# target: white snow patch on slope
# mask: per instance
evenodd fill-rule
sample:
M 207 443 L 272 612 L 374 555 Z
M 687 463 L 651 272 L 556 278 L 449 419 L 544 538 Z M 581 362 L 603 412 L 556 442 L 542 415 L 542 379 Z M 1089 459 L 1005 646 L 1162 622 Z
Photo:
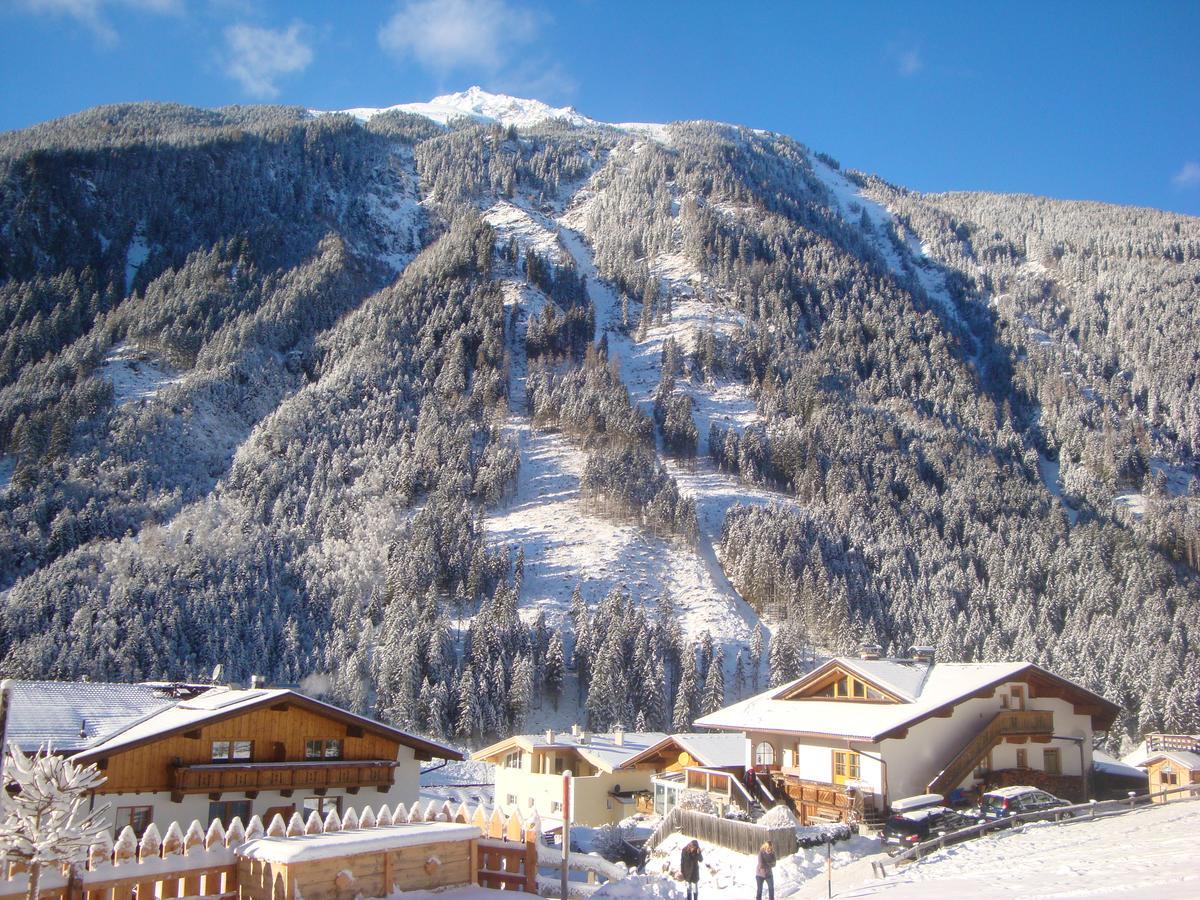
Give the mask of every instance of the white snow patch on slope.
M 0 456 L 0 492 L 4 491 L 10 486 L 15 469 L 15 458 L 8 456 Z
M 181 382 L 184 376 L 174 372 L 162 362 L 154 360 L 148 355 L 127 344 L 123 344 L 112 347 L 100 368 L 100 375 L 112 382 L 114 390 L 114 405 L 119 406 L 130 401 L 154 398 L 164 387 Z
M 376 224 L 377 257 L 396 271 L 401 271 L 413 257 L 421 245 L 420 234 L 424 213 L 420 203 L 415 165 L 410 152 L 394 156 L 386 169 L 378 173 L 372 189 L 362 197 L 371 217 Z
M 1096 820 L 1081 819 L 1064 825 L 1039 824 L 960 844 L 937 853 L 881 881 L 875 881 L 838 896 L 933 900 L 968 897 L 984 899 L 1017 897 L 1061 898 L 1152 897 L 1161 900 L 1179 900 L 1200 896 L 1200 870 L 1195 863 L 1195 836 L 1200 828 L 1200 800 L 1183 800 Z
M 384 112 L 398 111 L 423 116 L 443 125 L 460 118 L 467 118 L 486 123 L 495 122 L 505 126 L 527 127 L 548 120 L 563 120 L 575 126 L 598 124 L 594 120 L 582 115 L 571 107 L 552 107 L 540 101 L 487 92 L 478 86 L 473 86 L 464 91 L 438 96 L 429 101 L 400 104 L 382 108 L 361 107 L 340 111 L 364 121 Z M 314 109 L 313 114 L 322 114 Z
M 1184 467 L 1172 465 L 1161 458 L 1154 458 L 1149 461 L 1150 472 L 1156 477 L 1161 473 L 1164 480 L 1167 495 L 1173 497 L 1183 496 L 1188 493 L 1195 475 Z M 1128 492 L 1115 497 L 1114 504 L 1123 507 L 1134 519 L 1140 519 L 1146 514 L 1147 498 L 1142 492 Z
M 132 290 L 133 283 L 141 267 L 149 257 L 149 248 L 140 227 L 134 234 L 127 249 L 125 275 L 125 292 L 127 296 Z
M 1068 504 L 1064 497 L 1060 479 L 1060 464 L 1039 453 L 1038 458 L 1038 466 L 1041 477 L 1048 490 L 1061 502 L 1069 522 L 1072 526 L 1076 524 L 1079 515 L 1078 511 Z
M 532 250 L 557 265 L 563 261 L 564 252 L 553 231 L 548 228 L 540 221 L 536 220 L 525 210 L 507 201 L 501 200 L 484 212 L 483 218 L 497 233 L 498 241 L 507 244 L 511 238 L 515 238 L 522 253 Z

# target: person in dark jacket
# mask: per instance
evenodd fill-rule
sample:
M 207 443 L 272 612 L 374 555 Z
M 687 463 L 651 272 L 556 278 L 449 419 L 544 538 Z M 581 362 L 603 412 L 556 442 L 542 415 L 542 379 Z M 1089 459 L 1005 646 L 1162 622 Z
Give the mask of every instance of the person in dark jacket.
M 771 842 L 767 841 L 762 844 L 759 852 L 756 873 L 757 891 L 756 900 L 762 900 L 762 891 L 764 882 L 768 885 L 769 900 L 774 900 L 773 869 L 777 861 L 776 855 Z
M 698 896 L 698 883 L 700 871 L 700 864 L 703 858 L 698 841 L 692 839 L 683 849 L 681 854 L 680 869 L 682 880 L 687 884 L 687 900 L 696 900 Z

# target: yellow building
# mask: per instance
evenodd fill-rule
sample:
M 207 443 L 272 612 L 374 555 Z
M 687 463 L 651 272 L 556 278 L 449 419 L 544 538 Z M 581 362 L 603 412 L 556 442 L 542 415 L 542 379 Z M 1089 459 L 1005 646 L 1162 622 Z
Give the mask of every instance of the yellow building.
M 592 733 L 574 726 L 570 732 L 558 734 L 551 730 L 541 734 L 512 736 L 476 752 L 471 758 L 495 764 L 495 803 L 506 813 L 518 812 L 527 816 L 536 811 L 543 820 L 561 820 L 563 816 L 563 772 L 571 771 L 571 818 L 573 822 L 594 827 L 618 822 L 635 812 L 638 795 L 648 793 L 655 766 L 650 763 L 623 768 L 628 761 L 667 737 L 661 732 L 633 733 L 617 729 L 610 733 Z
M 1147 759 L 1144 764 L 1149 776 L 1149 789 L 1152 794 L 1190 784 L 1200 784 L 1200 753 L 1184 750 L 1165 750 L 1154 754 Z M 1156 798 L 1155 802 L 1161 803 L 1176 799 L 1185 799 L 1197 795 L 1184 792 L 1180 792 L 1166 797 Z

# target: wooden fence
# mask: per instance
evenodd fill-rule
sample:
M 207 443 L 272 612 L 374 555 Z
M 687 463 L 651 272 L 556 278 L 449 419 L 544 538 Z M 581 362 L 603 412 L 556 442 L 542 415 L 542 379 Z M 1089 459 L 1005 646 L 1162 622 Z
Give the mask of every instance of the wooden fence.
M 238 894 L 238 848 L 250 840 L 266 836 L 284 838 L 439 821 L 476 825 L 481 832 L 474 875 L 481 886 L 536 893 L 537 848 L 541 827 L 536 815 L 526 820 L 517 813 L 507 817 L 497 810 L 431 801 L 408 808 L 399 803 L 394 810 L 385 805 L 376 812 L 369 805 L 359 813 L 352 809 L 340 817 L 334 810 L 323 818 L 314 811 L 305 819 L 297 811 L 288 822 L 277 814 L 266 828 L 257 815 L 245 826 L 235 817 L 227 829 L 216 819 L 205 829 L 197 820 L 185 829 L 173 821 L 163 833 L 154 823 L 148 826 L 140 838 L 127 825 L 113 841 L 107 834 L 90 848 L 87 858 L 71 868 L 41 870 L 39 885 L 43 900 L 146 900 Z M 0 858 L 0 900 L 24 900 L 28 887 L 28 874 L 20 863 Z
M 679 832 L 701 841 L 749 855 L 756 854 L 764 842 L 771 841 L 778 857 L 794 854 L 799 848 L 797 834 L 794 826 L 771 828 L 766 826 L 723 818 L 706 813 L 674 807 L 646 842 L 646 851 L 652 851 L 664 840 L 672 834 Z
M 1142 795 L 1132 795 L 1125 799 L 1098 801 L 1059 807 L 1043 811 L 1019 814 L 992 820 L 943 834 L 913 846 L 895 855 L 890 862 L 872 862 L 873 871 L 880 878 L 886 877 L 888 864 L 897 868 L 901 863 L 918 860 L 924 856 L 948 846 L 978 837 L 990 832 L 1033 822 L 1049 822 L 1063 824 L 1128 813 L 1158 799 L 1164 800 L 1173 794 L 1188 794 L 1192 800 L 1200 798 L 1200 782 Z

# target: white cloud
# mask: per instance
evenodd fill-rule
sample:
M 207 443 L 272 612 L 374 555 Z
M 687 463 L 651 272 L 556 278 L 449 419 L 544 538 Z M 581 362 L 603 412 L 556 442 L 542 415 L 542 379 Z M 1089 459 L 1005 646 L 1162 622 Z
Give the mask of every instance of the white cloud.
M 263 98 L 275 97 L 279 92 L 276 82 L 281 76 L 302 71 L 313 61 L 313 51 L 304 37 L 305 27 L 302 23 L 294 23 L 284 31 L 242 24 L 231 25 L 225 29 L 226 52 L 226 74 L 240 82 L 245 91 L 252 96 Z
M 1179 188 L 1189 188 L 1200 187 L 1200 163 L 1193 161 L 1187 161 L 1181 168 L 1172 178 L 1172 183 Z
M 98 39 L 107 44 L 116 43 L 117 32 L 104 14 L 106 8 L 120 7 L 159 14 L 177 14 L 183 11 L 183 0 L 18 0 L 18 5 L 30 13 L 70 17 L 92 31 Z
M 502 0 L 408 0 L 379 31 L 379 42 L 383 48 L 402 58 L 412 56 L 419 64 L 443 74 L 453 69 L 468 66 L 499 70 L 517 48 L 534 40 L 541 24 L 539 16 L 528 10 L 517 8 Z
M 907 77 L 917 74 L 923 67 L 923 63 L 919 50 L 914 48 L 899 52 L 897 58 L 897 63 L 898 71 L 901 76 Z

